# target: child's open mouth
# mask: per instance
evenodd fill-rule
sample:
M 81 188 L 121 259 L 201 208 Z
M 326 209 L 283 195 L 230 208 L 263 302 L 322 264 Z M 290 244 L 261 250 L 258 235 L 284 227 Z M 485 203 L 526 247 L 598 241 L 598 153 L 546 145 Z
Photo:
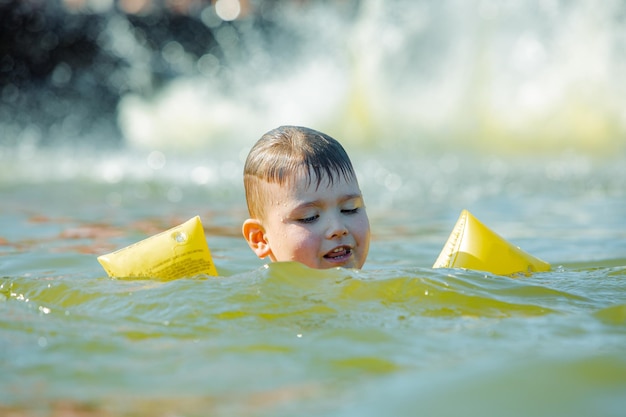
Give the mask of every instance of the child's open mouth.
M 324 257 L 326 259 L 334 261 L 341 261 L 346 259 L 350 257 L 352 253 L 352 249 L 348 246 L 340 246 L 327 253 Z

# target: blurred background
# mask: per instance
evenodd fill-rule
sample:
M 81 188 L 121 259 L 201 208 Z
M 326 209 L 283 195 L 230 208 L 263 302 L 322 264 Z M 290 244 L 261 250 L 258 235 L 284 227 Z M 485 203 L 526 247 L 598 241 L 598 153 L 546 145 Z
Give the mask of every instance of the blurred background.
M 120 149 L 186 153 L 214 150 L 244 152 L 264 132 L 280 124 L 303 124 L 322 130 L 353 146 L 476 150 L 480 152 L 548 153 L 572 150 L 605 155 L 624 151 L 626 131 L 626 3 L 620 0 L 592 1 L 533 0 L 529 1 L 377 0 L 0 0 L 0 157 L 11 158 L 49 147 Z

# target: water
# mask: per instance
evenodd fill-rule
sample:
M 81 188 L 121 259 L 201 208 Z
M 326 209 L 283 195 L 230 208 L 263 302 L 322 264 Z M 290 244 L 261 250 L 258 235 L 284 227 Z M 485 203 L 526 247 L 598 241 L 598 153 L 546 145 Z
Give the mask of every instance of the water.
M 389 414 L 468 415 L 622 416 L 626 399 L 626 247 L 624 215 L 624 158 L 602 159 L 569 154 L 542 158 L 450 155 L 416 156 L 417 164 L 400 164 L 396 155 L 355 151 L 353 159 L 360 172 L 374 232 L 370 258 L 362 271 L 312 271 L 291 264 L 264 266 L 247 247 L 238 230 L 246 210 L 239 180 L 223 175 L 213 184 L 193 184 L 194 172 L 220 163 L 205 159 L 171 160 L 156 172 L 146 159 L 127 153 L 66 161 L 58 154 L 39 153 L 28 164 L 7 162 L 16 179 L 2 183 L 0 325 L 2 368 L 0 410 L 31 415 L 60 415 L 64 412 L 80 412 L 86 415 L 372 415 Z M 95 257 L 163 230 L 197 213 L 203 220 L 220 278 L 194 277 L 174 281 L 109 279 Z M 463 206 L 505 237 L 554 265 L 552 271 L 518 279 L 470 271 L 430 269 Z M 123 179 L 110 183 L 111 166 L 125 167 Z M 388 177 L 394 175 L 403 180 L 400 186 Z M 68 180 L 62 172 L 74 172 Z
M 129 64 L 128 72 L 104 80 L 120 92 L 113 116 L 121 135 L 101 141 L 102 132 L 81 128 L 109 114 L 62 116 L 50 126 L 26 111 L 16 112 L 27 89 L 16 83 L 2 86 L 0 166 L 0 415 L 164 416 L 423 415 L 591 416 L 622 417 L 626 408 L 626 171 L 623 63 L 623 5 L 619 2 L 475 2 L 363 2 L 360 8 L 347 1 L 308 10 L 286 7 L 262 11 L 266 37 L 258 36 L 256 20 L 221 24 L 208 8 L 188 15 L 212 30 L 222 49 L 180 51 L 189 45 L 173 35 L 152 56 L 127 15 L 112 12 L 105 1 L 90 6 L 104 8 L 98 41 L 103 50 Z M 292 264 L 264 265 L 249 249 L 239 231 L 246 214 L 241 175 L 245 153 L 260 134 L 279 123 L 302 123 L 326 131 L 344 142 L 359 176 L 374 234 L 365 269 L 314 271 Z M 176 225 L 200 214 L 220 278 L 199 276 L 171 281 L 110 279 L 95 258 Z M 551 271 L 517 279 L 474 271 L 430 269 L 464 207 L 503 237 L 552 264 Z M 46 109 L 61 113 L 68 103 L 54 98 L 63 86 L 69 92 L 83 70 L 64 65 L 44 88 Z M 171 78 L 148 86 L 154 62 L 167 62 Z M 100 63 L 90 74 L 101 76 L 107 67 Z

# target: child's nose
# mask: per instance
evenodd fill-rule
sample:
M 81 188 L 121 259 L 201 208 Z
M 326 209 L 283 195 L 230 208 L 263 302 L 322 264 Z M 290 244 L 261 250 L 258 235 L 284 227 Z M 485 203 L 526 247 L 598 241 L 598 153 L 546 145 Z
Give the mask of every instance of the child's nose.
M 336 216 L 331 216 L 330 222 L 327 235 L 329 239 L 340 237 L 348 234 L 348 229 L 344 222 L 340 218 Z

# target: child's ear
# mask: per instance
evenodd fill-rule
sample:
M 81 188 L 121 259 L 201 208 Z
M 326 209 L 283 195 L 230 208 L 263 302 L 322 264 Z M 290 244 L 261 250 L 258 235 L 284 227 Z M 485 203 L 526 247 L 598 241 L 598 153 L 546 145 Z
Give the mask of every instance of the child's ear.
M 269 244 L 266 239 L 265 234 L 265 230 L 261 223 L 258 219 L 247 219 L 243 224 L 242 231 L 244 236 L 250 247 L 260 259 L 262 259 L 270 255 L 271 251 Z

